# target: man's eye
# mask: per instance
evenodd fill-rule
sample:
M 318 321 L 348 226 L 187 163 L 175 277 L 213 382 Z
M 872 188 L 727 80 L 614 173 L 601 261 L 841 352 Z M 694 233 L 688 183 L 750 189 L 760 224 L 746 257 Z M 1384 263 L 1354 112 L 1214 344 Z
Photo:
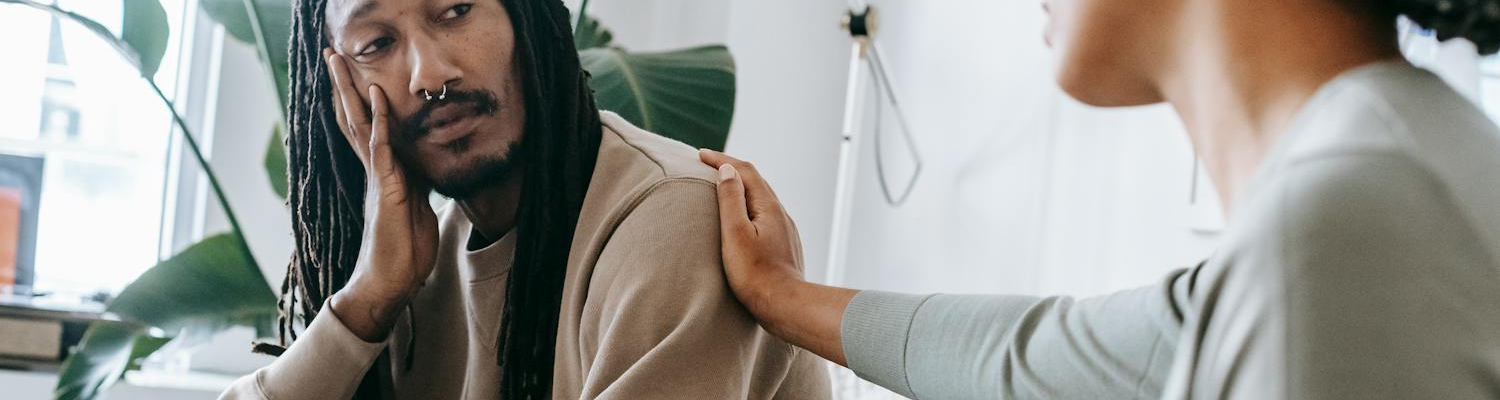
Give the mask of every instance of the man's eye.
M 368 44 L 358 55 L 368 55 L 373 54 L 381 50 L 386 46 L 393 42 L 393 39 L 386 37 L 382 37 Z
M 469 4 L 459 4 L 452 7 L 443 14 L 442 19 L 445 20 L 456 18 L 467 14 L 472 8 L 473 4 Z

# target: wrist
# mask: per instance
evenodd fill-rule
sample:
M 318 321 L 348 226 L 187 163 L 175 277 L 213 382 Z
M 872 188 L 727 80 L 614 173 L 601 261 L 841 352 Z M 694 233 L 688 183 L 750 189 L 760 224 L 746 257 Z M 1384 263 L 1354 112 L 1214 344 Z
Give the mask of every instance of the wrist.
M 374 343 L 383 342 L 390 332 L 399 313 L 410 301 L 405 298 L 383 298 L 368 295 L 367 291 L 358 290 L 353 284 L 330 297 L 328 306 L 350 331 L 364 341 Z
M 753 300 L 747 306 L 760 324 L 773 332 L 782 330 L 790 317 L 787 312 L 794 312 L 801 293 L 806 290 L 805 286 L 809 285 L 806 281 L 783 275 L 777 275 L 763 280 L 755 285 Z
M 843 352 L 841 332 L 843 315 L 857 291 L 813 283 L 794 276 L 788 276 L 765 282 L 763 286 L 757 289 L 757 304 L 751 311 L 758 323 L 770 333 L 785 340 L 789 343 L 808 350 L 840 365 L 848 365 Z

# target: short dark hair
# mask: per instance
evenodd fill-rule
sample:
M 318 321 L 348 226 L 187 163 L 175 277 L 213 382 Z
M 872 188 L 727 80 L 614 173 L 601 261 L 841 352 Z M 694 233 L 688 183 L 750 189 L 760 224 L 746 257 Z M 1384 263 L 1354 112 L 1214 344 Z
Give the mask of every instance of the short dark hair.
M 1500 52 L 1500 0 L 1357 0 L 1368 5 L 1372 5 L 1391 15 L 1404 15 L 1421 27 L 1433 31 L 1439 41 L 1444 41 L 1455 38 L 1464 38 L 1474 43 L 1481 55 L 1488 55 Z

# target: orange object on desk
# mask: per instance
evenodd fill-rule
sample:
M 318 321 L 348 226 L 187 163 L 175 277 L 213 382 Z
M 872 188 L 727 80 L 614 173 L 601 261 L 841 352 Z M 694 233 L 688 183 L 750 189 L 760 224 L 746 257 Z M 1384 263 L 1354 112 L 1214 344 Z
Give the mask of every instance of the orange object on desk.
M 23 195 L 20 188 L 0 188 L 0 285 L 12 285 L 16 283 L 17 265 L 17 252 L 19 241 L 20 211 Z

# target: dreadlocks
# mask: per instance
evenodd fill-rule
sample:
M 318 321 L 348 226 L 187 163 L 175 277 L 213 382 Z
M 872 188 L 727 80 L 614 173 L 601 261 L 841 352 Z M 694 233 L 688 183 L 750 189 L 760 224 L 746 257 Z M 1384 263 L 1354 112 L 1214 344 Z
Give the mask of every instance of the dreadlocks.
M 561 293 L 572 236 L 597 155 L 601 126 L 586 73 L 581 69 L 572 37 L 569 13 L 560 0 L 499 0 L 513 21 L 516 53 L 525 104 L 526 121 L 518 155 L 525 166 L 516 228 L 518 237 L 515 260 L 509 274 L 497 358 L 502 371 L 501 389 L 506 400 L 545 399 L 551 389 L 553 360 Z M 279 330 L 282 348 L 296 339 L 296 326 L 309 326 L 327 298 L 345 286 L 353 273 L 362 238 L 365 181 L 364 168 L 340 131 L 331 99 L 331 78 L 320 52 L 329 45 L 324 27 L 325 0 L 295 0 L 289 50 L 290 94 L 289 104 L 288 173 L 292 184 L 287 203 L 292 211 L 295 247 L 281 288 Z M 367 399 L 375 395 L 377 371 L 370 370 L 355 397 Z

